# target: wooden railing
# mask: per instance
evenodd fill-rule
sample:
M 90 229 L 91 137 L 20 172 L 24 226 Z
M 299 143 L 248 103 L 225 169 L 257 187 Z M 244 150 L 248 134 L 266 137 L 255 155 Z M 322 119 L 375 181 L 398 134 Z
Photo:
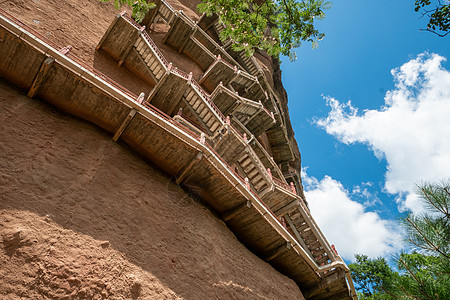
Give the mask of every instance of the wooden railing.
M 31 33 L 34 37 L 35 41 L 42 44 L 60 59 L 65 60 L 71 65 L 77 67 L 84 72 L 93 74 L 93 78 L 100 83 L 99 88 L 103 90 L 104 86 L 108 87 L 105 92 L 109 93 L 115 89 L 131 100 L 137 105 L 151 112 L 167 122 L 179 129 L 181 133 L 201 143 L 201 136 L 192 131 L 188 128 L 172 119 L 172 118 L 149 103 L 141 103 L 137 102 L 137 96 L 120 85 L 111 79 L 72 54 L 65 55 L 61 54 L 56 54 L 61 47 L 51 41 L 28 26 L 24 24 L 0 8 L 0 14 L 20 28 L 27 32 Z M 303 205 L 300 201 L 300 213 L 309 224 L 320 244 L 326 251 L 328 255 L 332 260 L 336 260 L 334 253 L 325 238 L 307 209 Z M 235 172 L 223 158 L 214 150 L 212 146 L 207 143 L 203 143 L 220 163 L 244 186 L 245 186 L 245 179 Z M 259 197 L 258 193 L 249 188 L 248 190 L 266 209 L 275 219 L 279 220 L 276 216 Z M 289 188 L 281 182 L 281 183 L 289 192 Z M 77 75 L 82 76 L 82 72 Z M 112 96 L 116 98 L 117 96 Z

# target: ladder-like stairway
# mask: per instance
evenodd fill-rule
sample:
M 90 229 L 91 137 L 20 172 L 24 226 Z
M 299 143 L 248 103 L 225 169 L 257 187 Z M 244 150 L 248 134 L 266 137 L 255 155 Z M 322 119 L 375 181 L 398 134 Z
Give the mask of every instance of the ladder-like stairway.
M 241 157 L 238 161 L 241 170 L 244 174 L 246 178 L 248 178 L 249 182 L 252 186 L 256 192 L 260 192 L 268 188 L 271 188 L 271 180 L 267 177 L 267 172 L 264 168 L 259 160 L 251 148 L 247 148 L 247 150 Z
M 203 95 L 198 89 L 191 86 L 186 91 L 184 95 L 184 99 L 189 105 L 192 110 L 201 123 L 206 127 L 212 136 L 216 131 L 220 127 L 224 124 L 223 116 L 220 115 L 218 111 L 214 109 L 207 99 L 207 95 Z
M 147 38 L 143 35 L 141 35 L 136 42 L 134 46 L 137 51 L 157 81 L 158 82 L 167 71 L 167 68 L 165 64 L 158 55 L 158 51 L 152 46 L 149 38 Z

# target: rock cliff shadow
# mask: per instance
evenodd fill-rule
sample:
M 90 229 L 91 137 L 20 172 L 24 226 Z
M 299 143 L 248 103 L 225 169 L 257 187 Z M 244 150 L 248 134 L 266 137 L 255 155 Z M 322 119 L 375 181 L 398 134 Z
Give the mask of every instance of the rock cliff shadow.
M 273 299 L 302 297 L 294 282 L 279 273 L 240 244 L 226 226 L 207 209 L 195 201 L 162 172 L 145 161 L 125 144 L 112 142 L 110 135 L 92 124 L 72 117 L 38 100 L 30 100 L 24 94 L 0 80 L 0 105 L 2 112 L 0 116 L 0 171 L 0 209 L 28 211 L 48 218 L 66 229 L 89 236 L 98 241 L 108 241 L 111 248 L 123 254 L 128 261 L 156 277 L 176 294 L 185 299 Z M 103 57 L 98 56 L 98 65 L 102 64 Z
M 101 50 L 94 52 L 94 58 L 93 67 L 123 87 L 137 95 L 143 92 L 148 96 L 154 85 L 148 82 L 137 76 L 126 68 L 117 64 L 108 54 Z

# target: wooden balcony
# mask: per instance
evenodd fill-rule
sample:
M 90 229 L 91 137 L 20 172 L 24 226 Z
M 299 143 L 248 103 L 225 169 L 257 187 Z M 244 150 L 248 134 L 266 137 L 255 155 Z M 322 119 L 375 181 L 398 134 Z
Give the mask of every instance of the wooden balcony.
M 0 9 L 0 57 L 5 58 L 0 61 L 0 75 L 27 91 L 29 97 L 36 97 L 67 112 L 96 124 L 111 134 L 114 141 L 120 139 L 138 151 L 146 158 L 176 179 L 177 183 L 196 187 L 197 194 L 223 219 L 244 245 L 281 272 L 294 280 L 310 299 L 328 299 L 337 295 L 342 298 L 349 299 L 349 292 L 344 275 L 345 265 L 328 252 L 329 246 L 306 209 L 300 205 L 297 211 L 287 213 L 302 238 L 298 240 L 280 221 L 264 203 L 261 199 L 213 148 L 199 136 L 150 104 L 143 102 L 143 98 L 136 96 L 72 55 L 59 52 L 61 48 L 16 20 Z M 328 267 L 338 276 L 332 278 L 322 271 L 328 268 L 321 267 L 319 258 L 312 258 L 307 252 L 323 250 L 335 264 Z M 310 245 L 307 250 L 301 243 L 302 239 Z M 230 126 L 231 137 L 239 137 Z M 240 152 L 247 156 L 250 152 Z
M 256 102 L 242 97 L 236 92 L 231 91 L 221 84 L 219 84 L 211 95 L 212 100 L 224 115 L 232 115 L 242 123 L 254 136 L 258 136 L 264 132 L 275 124 L 275 119 L 272 113 L 269 112 L 260 102 Z

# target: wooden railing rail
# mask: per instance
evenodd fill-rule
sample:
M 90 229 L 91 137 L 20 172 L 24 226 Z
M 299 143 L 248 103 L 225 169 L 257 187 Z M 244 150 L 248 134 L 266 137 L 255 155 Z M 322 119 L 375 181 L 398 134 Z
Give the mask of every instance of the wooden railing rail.
M 97 80 L 98 87 L 115 98 L 120 99 L 119 94 L 125 95 L 124 101 L 127 98 L 134 102 L 134 106 L 141 107 L 151 112 L 179 129 L 181 133 L 199 142 L 201 141 L 201 137 L 185 126 L 175 121 L 169 116 L 152 105 L 148 103 L 141 103 L 137 102 L 138 97 L 111 79 L 83 61 L 70 53 L 66 55 L 57 52 L 62 48 L 28 26 L 24 24 L 0 8 L 0 15 L 1 15 L 19 28 L 15 33 L 18 37 L 22 38 L 22 34 L 26 36 L 26 41 L 40 51 L 47 49 L 45 53 L 50 53 L 60 60 L 63 66 L 78 68 L 83 71 L 87 76 L 93 80 Z M 315 236 L 319 242 L 324 248 L 329 258 L 333 261 L 337 261 L 337 258 L 333 250 L 307 209 L 300 200 L 300 212 L 311 228 Z M 245 187 L 245 180 L 231 168 L 225 160 L 215 151 L 211 145 L 206 143 L 204 144 L 219 162 Z M 278 226 L 282 223 L 260 198 L 256 192 L 251 189 L 249 191 L 258 201 L 274 218 L 278 220 Z M 294 238 L 286 231 L 283 235 L 287 235 L 290 239 Z M 289 187 L 285 190 L 290 191 Z M 77 76 L 83 76 L 82 73 Z M 327 267 L 318 267 L 324 269 Z M 72 69 L 77 74 L 79 73 Z

